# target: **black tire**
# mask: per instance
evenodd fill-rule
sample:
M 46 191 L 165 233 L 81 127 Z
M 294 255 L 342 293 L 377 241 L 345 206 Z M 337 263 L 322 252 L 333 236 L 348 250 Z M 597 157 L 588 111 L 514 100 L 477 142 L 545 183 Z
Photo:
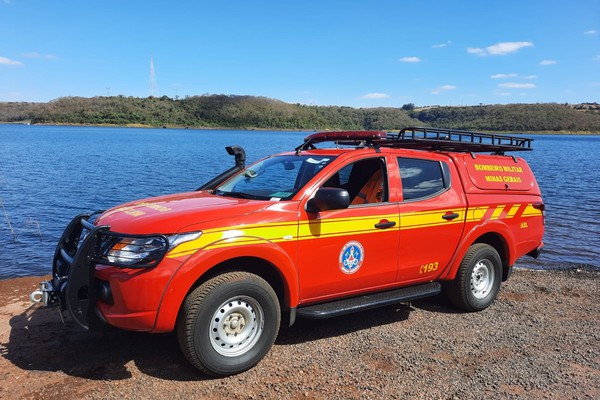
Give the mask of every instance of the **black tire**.
M 279 328 L 281 315 L 279 302 L 277 296 L 269 284 L 257 275 L 245 272 L 228 272 L 210 279 L 192 291 L 185 300 L 177 323 L 177 336 L 182 351 L 191 364 L 203 373 L 214 376 L 227 376 L 237 374 L 252 368 L 268 353 L 276 338 Z
M 451 302 L 456 306 L 467 311 L 479 311 L 484 309 L 491 305 L 495 299 L 499 290 L 502 277 L 502 263 L 498 252 L 492 247 L 483 243 L 476 243 L 471 246 L 464 257 L 454 280 L 446 284 L 446 293 Z

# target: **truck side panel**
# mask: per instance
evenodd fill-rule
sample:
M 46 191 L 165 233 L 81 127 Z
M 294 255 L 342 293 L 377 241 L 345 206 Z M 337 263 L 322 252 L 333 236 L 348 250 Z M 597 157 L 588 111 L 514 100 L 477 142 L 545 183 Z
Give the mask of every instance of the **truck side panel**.
M 504 248 L 499 252 L 506 266 L 512 266 L 517 259 L 543 245 L 544 220 L 543 205 L 539 187 L 531 170 L 524 160 L 516 157 L 483 155 L 455 154 L 453 158 L 460 174 L 465 190 L 468 205 L 465 232 L 450 267 L 441 275 L 441 279 L 453 279 L 467 250 L 475 242 L 492 240 Z

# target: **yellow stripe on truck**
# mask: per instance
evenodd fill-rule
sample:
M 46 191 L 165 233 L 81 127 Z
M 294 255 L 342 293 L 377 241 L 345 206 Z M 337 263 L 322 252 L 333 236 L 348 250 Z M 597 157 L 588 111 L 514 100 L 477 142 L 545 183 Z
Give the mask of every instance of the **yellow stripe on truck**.
M 459 223 L 463 223 L 465 219 L 465 209 L 451 210 L 455 213 L 459 215 L 459 216 L 452 220 L 446 220 L 442 218 L 446 214 L 447 210 L 442 210 L 422 212 L 406 213 L 401 215 L 401 229 L 411 229 L 444 225 Z
M 516 214 L 521 206 L 521 204 L 516 204 L 511 207 L 506 216 L 506 218 L 513 218 Z
M 304 240 L 360 234 L 374 234 L 384 232 L 375 228 L 375 224 L 383 220 L 396 223 L 395 227 L 389 229 L 401 230 L 425 228 L 467 222 L 482 222 L 489 207 L 478 207 L 470 209 L 440 210 L 420 212 L 402 213 L 400 217 L 396 214 L 388 214 L 347 218 L 319 219 L 309 221 L 273 223 L 267 225 L 257 224 L 205 230 L 200 238 L 180 245 L 168 254 L 168 258 L 173 258 L 190 255 L 203 248 L 209 249 L 256 244 L 266 241 L 277 243 L 293 240 Z M 528 204 L 523 213 L 523 217 L 541 216 L 541 211 Z M 490 220 L 499 219 L 506 206 L 500 205 L 495 207 Z M 513 218 L 520 208 L 521 204 L 515 204 L 507 212 L 505 218 Z M 442 217 L 449 211 L 460 215 L 452 220 L 446 220 Z
M 528 204 L 525 209 L 522 215 L 524 217 L 529 217 L 542 216 L 543 214 L 543 212 L 541 210 L 534 208 L 532 204 Z
M 466 222 L 477 222 L 482 221 L 484 217 L 489 208 L 489 207 L 485 206 L 484 207 L 480 207 L 472 208 L 467 210 Z
M 500 216 L 506 206 L 504 205 L 497 205 L 491 217 L 490 216 L 490 220 L 494 220 L 499 219 Z
M 207 247 L 212 249 L 225 247 L 256 244 L 266 241 L 277 243 L 292 240 L 304 240 L 308 239 L 370 233 L 382 233 L 382 230 L 375 229 L 375 225 L 384 219 L 396 223 L 396 227 L 390 229 L 399 229 L 399 218 L 397 214 L 388 214 L 384 215 L 368 216 L 349 218 L 341 218 L 321 220 L 302 221 L 299 225 L 295 222 L 289 222 L 276 224 L 235 226 L 224 229 L 205 230 L 200 238 L 180 245 L 168 254 L 169 259 L 192 254 L 200 249 Z
M 267 240 L 277 242 L 291 240 L 295 238 L 297 233 L 297 222 L 285 222 L 287 223 L 235 226 L 224 229 L 222 228 L 205 230 L 199 238 L 195 240 L 181 244 L 168 254 L 169 258 L 181 257 L 192 254 L 198 250 L 210 245 L 213 248 L 253 244 Z
M 304 221 L 300 222 L 298 240 L 311 239 L 317 237 L 333 237 L 354 234 L 374 233 L 383 232 L 380 230 L 375 230 L 375 225 L 382 220 L 386 220 L 396 223 L 395 227 L 389 229 L 399 230 L 400 222 L 398 214 L 390 214 L 386 215 L 368 216 L 349 218 L 345 218 L 322 220 Z

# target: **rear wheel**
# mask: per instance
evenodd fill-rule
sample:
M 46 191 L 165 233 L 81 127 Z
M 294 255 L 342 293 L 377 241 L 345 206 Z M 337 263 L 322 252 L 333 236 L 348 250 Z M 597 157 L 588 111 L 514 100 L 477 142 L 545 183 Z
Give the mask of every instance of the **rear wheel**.
M 448 297 L 454 305 L 467 311 L 479 311 L 484 309 L 493 303 L 498 293 L 502 276 L 502 263 L 497 251 L 492 247 L 483 243 L 476 243 L 470 247 L 462 261 L 455 279 L 447 284 L 446 290 Z
M 199 370 L 212 376 L 225 376 L 237 374 L 253 367 L 268 353 L 276 338 L 280 323 L 280 308 L 277 296 L 268 283 L 258 276 L 247 272 L 229 272 L 213 278 L 201 285 L 190 293 L 183 304 L 181 315 L 178 320 L 177 331 L 180 346 L 187 359 Z

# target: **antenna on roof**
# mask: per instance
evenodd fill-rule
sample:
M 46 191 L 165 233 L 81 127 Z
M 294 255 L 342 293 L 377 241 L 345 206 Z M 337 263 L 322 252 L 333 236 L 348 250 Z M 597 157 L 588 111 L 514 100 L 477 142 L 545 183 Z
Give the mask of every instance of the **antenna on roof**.
M 151 56 L 150 65 L 150 70 L 149 91 L 149 96 L 152 97 L 156 97 L 157 93 L 157 83 L 155 74 L 155 70 L 153 60 L 153 56 Z

